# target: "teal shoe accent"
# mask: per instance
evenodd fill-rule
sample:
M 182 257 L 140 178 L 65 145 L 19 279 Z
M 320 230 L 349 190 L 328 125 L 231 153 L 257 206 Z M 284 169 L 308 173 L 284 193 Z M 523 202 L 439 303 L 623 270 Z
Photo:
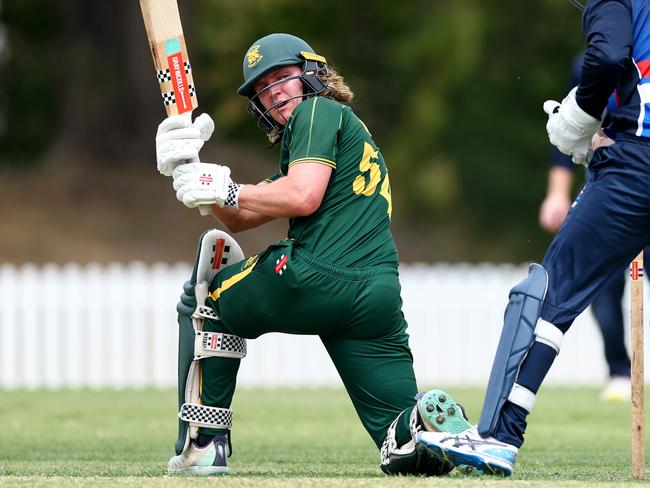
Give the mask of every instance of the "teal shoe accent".
M 426 430 L 444 432 L 453 434 L 457 434 L 466 430 L 472 427 L 466 419 L 462 407 L 456 403 L 452 396 L 441 390 L 433 389 L 418 395 L 417 400 L 417 404 L 418 412 L 424 424 Z

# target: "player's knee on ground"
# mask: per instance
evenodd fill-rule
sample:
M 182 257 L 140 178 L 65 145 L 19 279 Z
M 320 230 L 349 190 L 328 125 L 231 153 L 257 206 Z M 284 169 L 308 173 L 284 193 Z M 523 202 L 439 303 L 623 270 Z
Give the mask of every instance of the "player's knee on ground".
M 471 427 L 466 418 L 462 406 L 456 403 L 452 397 L 443 391 L 439 390 L 430 390 L 424 393 L 418 394 L 416 406 L 401 413 L 390 426 L 380 451 L 381 463 L 381 468 L 386 474 L 397 475 L 413 475 L 440 476 L 448 474 L 455 466 L 449 462 L 441 460 L 433 455 L 425 446 L 419 442 L 419 434 L 424 431 L 439 431 L 453 433 L 459 433 Z M 398 430 L 405 419 L 404 415 L 408 416 L 409 435 L 407 441 L 400 443 L 399 439 Z

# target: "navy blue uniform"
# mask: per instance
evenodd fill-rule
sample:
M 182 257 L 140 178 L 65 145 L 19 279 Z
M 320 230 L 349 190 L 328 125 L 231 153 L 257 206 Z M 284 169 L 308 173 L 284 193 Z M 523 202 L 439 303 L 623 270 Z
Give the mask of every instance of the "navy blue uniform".
M 609 112 L 610 129 L 616 131 L 616 144 L 596 150 L 588 169 L 588 179 L 544 257 L 543 264 L 548 273 L 548 288 L 541 312 L 541 318 L 566 332 L 576 317 L 608 286 L 616 280 L 642 248 L 650 243 L 650 101 L 650 0 L 591 0 L 585 9 L 583 24 L 588 44 L 582 67 L 581 81 L 576 96 L 577 103 L 586 112 L 600 120 L 609 98 L 614 91 L 618 106 Z M 535 394 L 555 359 L 555 351 L 540 342 L 534 342 L 520 368 L 517 383 Z M 494 437 L 517 447 L 523 443 L 527 412 L 521 407 L 507 401 L 500 413 Z
M 620 376 L 630 377 L 630 360 L 624 342 L 624 322 L 621 302 L 625 284 L 625 274 L 623 270 L 615 280 L 600 293 L 590 305 L 603 339 L 604 353 L 608 368 L 609 377 Z M 550 161 L 551 167 L 562 167 L 575 172 L 576 165 L 572 161 L 570 156 L 562 153 L 553 145 Z M 585 56 L 583 52 L 574 59 L 571 68 L 567 92 L 575 86 L 579 85 Z M 607 106 L 608 113 L 616 109 L 616 97 L 613 93 L 609 98 Z M 606 129 L 607 134 L 610 138 L 615 139 L 615 132 L 610 129 Z
M 566 331 L 573 321 L 637 254 L 650 240 L 650 200 L 647 190 L 650 186 L 650 72 L 650 2 L 646 0 L 592 0 L 586 7 L 583 24 L 589 44 L 583 61 L 581 81 L 575 98 L 581 108 L 594 117 L 600 118 L 613 91 L 618 105 L 609 111 L 609 128 L 616 132 L 616 144 L 596 150 L 589 167 L 587 183 L 576 200 L 563 225 L 546 254 L 543 264 L 549 274 L 550 284 L 541 317 Z

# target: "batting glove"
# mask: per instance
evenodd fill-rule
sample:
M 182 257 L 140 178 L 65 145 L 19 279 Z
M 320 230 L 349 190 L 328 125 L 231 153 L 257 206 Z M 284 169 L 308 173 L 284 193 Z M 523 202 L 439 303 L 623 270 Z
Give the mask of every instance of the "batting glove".
M 156 137 L 156 144 L 157 166 L 160 173 L 166 176 L 171 176 L 175 168 L 180 164 L 199 160 L 199 152 L 203 145 L 210 137 L 214 130 L 214 123 L 208 114 L 202 114 L 192 123 L 190 113 L 168 117 L 159 125 Z
M 216 204 L 222 207 L 227 205 L 238 209 L 238 199 L 242 185 L 234 183 L 230 177 L 230 167 L 214 164 L 197 162 L 179 165 L 173 170 L 174 188 L 177 193 L 177 199 L 190 208 L 199 206 Z
M 578 87 L 574 87 L 568 94 L 561 104 L 553 100 L 549 100 L 544 103 L 544 110 L 549 116 L 546 128 L 550 142 L 564 154 L 571 155 L 574 163 L 587 165 L 590 152 L 590 144 L 593 134 L 600 128 L 601 121 L 584 112 L 577 103 L 575 96 Z

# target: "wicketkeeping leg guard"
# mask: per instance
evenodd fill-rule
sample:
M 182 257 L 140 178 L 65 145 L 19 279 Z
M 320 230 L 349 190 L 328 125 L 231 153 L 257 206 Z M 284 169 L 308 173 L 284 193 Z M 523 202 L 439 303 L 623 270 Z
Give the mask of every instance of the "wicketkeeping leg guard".
M 546 270 L 538 264 L 532 264 L 529 269 L 529 276 L 511 290 L 508 305 L 506 309 L 503 328 L 493 365 L 478 427 L 481 437 L 493 436 L 502 407 L 507 400 L 522 407 L 530 413 L 535 401 L 535 394 L 526 388 L 516 383 L 519 369 L 533 343 L 537 341 L 547 345 L 559 353 L 563 334 L 558 328 L 540 318 L 541 311 L 548 285 L 548 276 Z
M 242 260 L 244 255 L 240 247 L 234 239 L 223 231 L 213 229 L 203 233 L 199 240 L 198 250 L 190 282 L 186 283 L 181 301 L 177 306 L 179 327 L 178 384 L 179 397 L 179 433 L 175 448 L 177 454 L 184 452 L 190 446 L 190 439 L 197 439 L 199 427 L 230 429 L 232 422 L 232 411 L 228 408 L 220 408 L 205 406 L 200 403 L 200 360 L 209 357 L 243 358 L 246 354 L 246 343 L 243 338 L 229 334 L 203 331 L 203 319 L 218 319 L 217 315 L 212 308 L 205 306 L 209 286 L 217 272 L 224 267 Z

